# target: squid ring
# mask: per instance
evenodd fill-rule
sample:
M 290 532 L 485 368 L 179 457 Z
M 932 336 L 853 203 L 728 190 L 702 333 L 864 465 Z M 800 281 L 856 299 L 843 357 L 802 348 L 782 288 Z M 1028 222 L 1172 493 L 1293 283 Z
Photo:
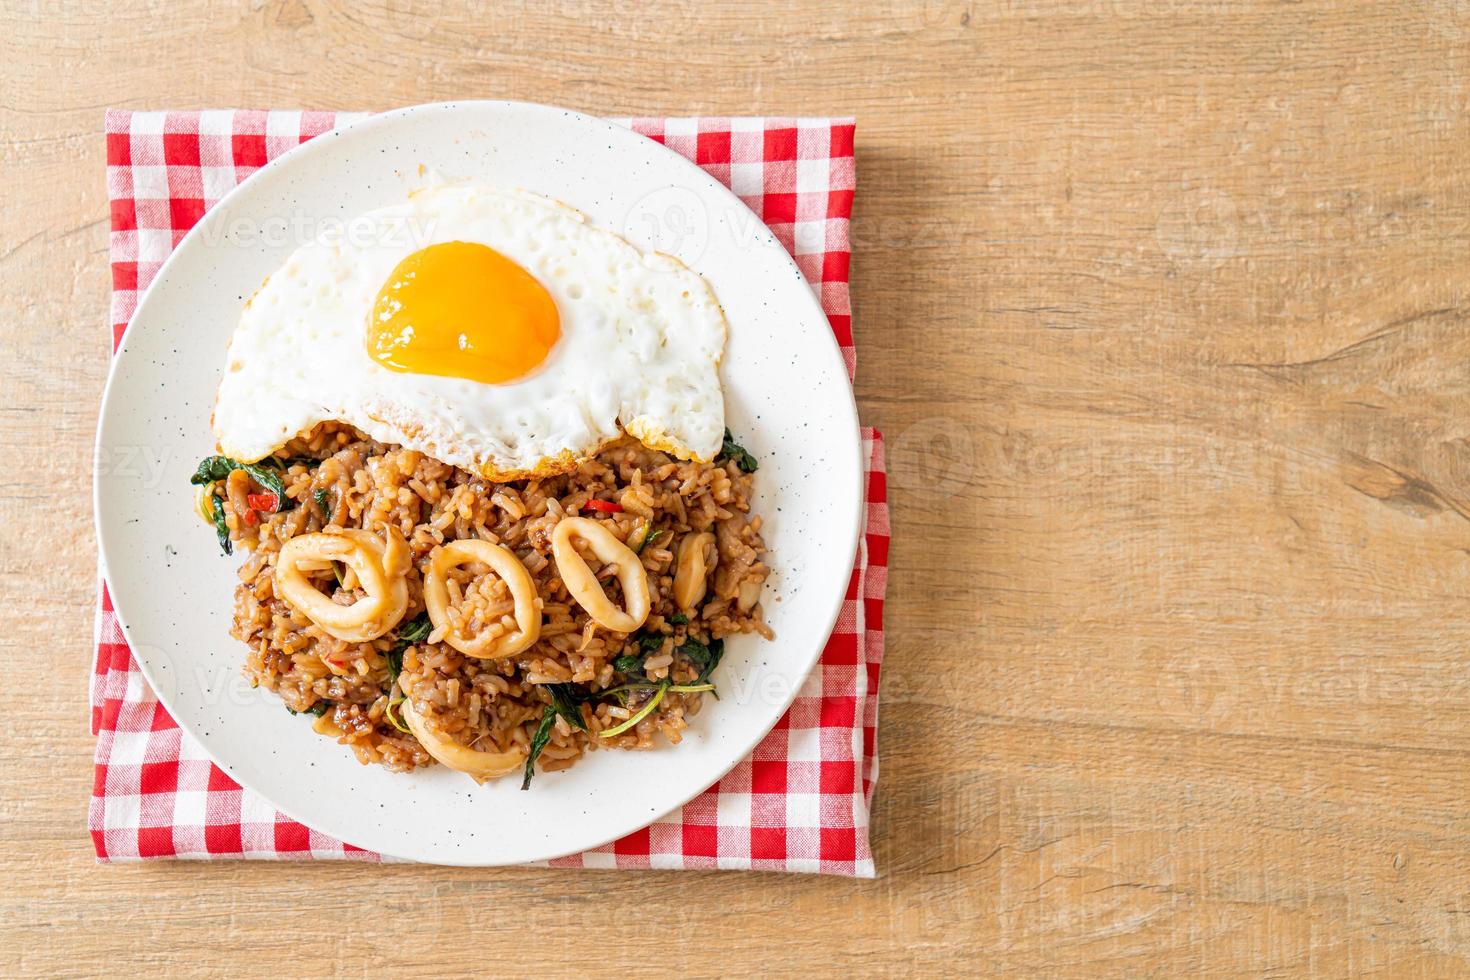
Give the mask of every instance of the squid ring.
M 686 535 L 679 543 L 673 591 L 673 596 L 680 609 L 691 610 L 706 594 L 708 574 L 716 562 L 707 560 L 716 538 L 709 532 L 700 532 Z
M 401 714 L 408 727 L 426 751 L 446 767 L 466 774 L 480 784 L 520 769 L 526 760 L 526 751 L 518 747 L 506 752 L 491 752 L 473 749 L 458 743 L 429 729 L 422 715 L 415 708 L 412 696 L 405 698 L 400 707 Z
M 570 594 L 597 623 L 615 632 L 632 633 L 645 624 L 650 608 L 649 588 L 646 573 L 640 559 L 600 523 L 581 517 L 566 517 L 557 524 L 552 535 L 553 552 L 559 573 Z M 594 574 L 574 547 L 577 540 L 587 545 L 604 565 L 616 565 L 627 611 L 615 607 Z
M 277 594 L 331 636 L 346 642 L 370 642 L 396 626 L 408 608 L 408 590 L 405 576 L 409 566 L 408 547 L 395 527 L 387 531 L 387 544 L 366 530 L 356 529 L 333 533 L 311 533 L 290 538 L 281 548 L 274 573 Z M 352 570 L 367 597 L 345 607 L 322 594 L 304 574 L 324 562 L 343 562 Z
M 424 598 L 430 620 L 436 629 L 447 629 L 443 641 L 466 655 L 487 659 L 508 657 L 527 649 L 540 637 L 541 616 L 536 588 L 524 564 L 507 548 L 482 540 L 451 541 L 433 550 L 424 582 Z M 472 639 L 464 636 L 453 625 L 448 616 L 450 602 L 447 589 L 447 573 L 452 568 L 471 561 L 485 563 L 505 583 L 513 598 L 517 631 L 503 635 L 484 634 Z

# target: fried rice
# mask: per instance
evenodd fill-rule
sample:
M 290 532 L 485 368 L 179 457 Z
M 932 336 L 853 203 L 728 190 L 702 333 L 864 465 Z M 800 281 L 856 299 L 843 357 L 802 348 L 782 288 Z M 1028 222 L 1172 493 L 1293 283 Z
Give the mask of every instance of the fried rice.
M 317 715 L 313 728 L 350 748 L 359 760 L 403 772 L 436 762 L 401 719 L 403 698 L 435 735 L 482 752 L 527 752 L 543 772 L 567 768 L 593 748 L 649 749 L 662 737 L 677 744 L 708 690 L 724 637 L 743 632 L 771 636 L 763 620 L 759 594 L 767 575 L 760 517 L 750 512 L 752 481 L 743 451 L 708 464 L 682 461 L 624 437 L 564 475 L 507 483 L 494 483 L 413 450 L 372 441 L 350 426 L 326 422 L 281 449 L 273 469 L 289 503 L 276 514 L 259 510 L 257 480 L 243 467 L 206 486 L 203 510 L 218 509 L 221 532 L 250 551 L 238 574 L 231 634 L 248 646 L 243 673 L 252 684 L 276 693 L 291 712 Z M 396 528 L 410 547 L 409 608 L 397 627 L 368 643 L 335 639 L 277 594 L 274 569 L 281 546 L 295 535 L 356 529 L 382 534 Z M 503 659 L 471 658 L 443 641 L 446 629 L 426 622 L 423 583 L 430 553 L 444 542 L 477 538 L 507 546 L 528 569 L 543 607 L 540 637 L 526 650 Z M 562 583 L 551 553 L 552 530 L 568 515 L 594 519 L 637 553 L 649 579 L 650 613 L 636 634 L 613 633 L 590 618 Z M 474 561 L 449 570 L 451 626 L 462 635 L 509 629 L 513 603 L 504 581 Z M 707 591 L 694 607 L 681 611 L 673 596 L 676 551 L 687 534 L 713 533 L 706 555 Z M 313 584 L 338 604 L 349 605 L 365 595 L 348 569 L 327 567 L 311 572 Z M 579 547 L 615 604 L 622 601 L 614 567 L 601 568 L 589 550 Z

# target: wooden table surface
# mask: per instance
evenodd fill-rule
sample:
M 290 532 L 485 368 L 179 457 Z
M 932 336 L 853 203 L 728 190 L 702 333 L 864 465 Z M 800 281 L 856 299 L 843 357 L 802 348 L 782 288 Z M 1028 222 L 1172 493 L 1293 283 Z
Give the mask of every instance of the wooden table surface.
M 451 15 L 414 1 L 6 3 L 0 22 L 0 451 L 0 645 L 11 681 L 0 767 L 0 974 L 562 973 L 1011 972 L 1036 975 L 1309 974 L 1463 975 L 1470 967 L 1470 198 L 1470 4 L 1457 0 L 1402 3 L 1130 2 L 851 4 L 477 4 Z M 379 108 L 474 95 L 547 101 L 598 113 L 857 114 L 859 170 L 853 275 L 861 412 L 890 438 L 894 532 L 874 842 L 878 881 L 731 873 L 594 873 L 246 863 L 95 866 L 84 824 L 92 776 L 85 696 L 95 582 L 88 461 L 107 358 L 107 226 L 101 124 L 105 106 Z

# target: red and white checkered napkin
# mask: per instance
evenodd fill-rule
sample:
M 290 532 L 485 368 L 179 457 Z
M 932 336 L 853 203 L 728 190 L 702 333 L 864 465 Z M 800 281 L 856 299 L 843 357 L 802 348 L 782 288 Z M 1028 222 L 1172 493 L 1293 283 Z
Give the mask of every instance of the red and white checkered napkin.
M 889 535 L 882 441 L 876 430 L 863 430 L 868 464 L 866 526 L 840 617 L 821 659 L 791 708 L 748 758 L 683 808 L 607 846 L 548 862 L 557 867 L 765 869 L 873 877 L 875 870 L 868 839 L 869 809 L 878 766 L 875 750 L 878 681 L 883 648 L 882 614 Z M 378 861 L 378 855 L 328 837 L 281 815 L 262 797 L 235 784 L 165 712 L 142 676 L 121 634 L 104 584 L 100 594 L 91 721 L 98 740 L 90 825 L 99 861 L 153 858 L 346 858 Z M 106 115 L 107 181 L 111 204 L 112 328 L 114 347 L 161 263 L 205 210 L 261 165 L 314 136 L 362 115 L 285 111 L 111 112 Z M 730 187 L 771 227 L 817 292 L 852 372 L 854 364 L 848 293 L 849 225 L 855 182 L 852 119 L 680 118 L 621 120 L 697 163 Z

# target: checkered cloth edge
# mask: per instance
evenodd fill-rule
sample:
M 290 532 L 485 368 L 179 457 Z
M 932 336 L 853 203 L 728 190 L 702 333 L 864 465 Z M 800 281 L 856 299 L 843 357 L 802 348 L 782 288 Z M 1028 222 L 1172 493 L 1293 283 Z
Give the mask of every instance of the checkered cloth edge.
M 875 747 L 889 532 L 882 435 L 865 428 L 862 445 L 868 462 L 865 529 L 841 613 L 819 663 L 785 716 L 747 759 L 683 808 L 610 845 L 548 862 L 555 867 L 764 869 L 871 877 L 876 873 L 868 839 L 870 805 L 879 767 Z M 262 797 L 243 789 L 211 763 L 199 744 L 175 724 L 154 697 L 123 639 L 104 581 L 96 621 L 96 662 L 91 684 L 92 728 L 98 739 L 89 823 L 98 858 L 104 862 L 152 858 L 381 859 L 379 855 L 330 838 L 281 815 Z M 112 334 L 114 350 L 144 291 L 168 255 L 205 211 L 257 168 L 318 134 L 365 118 L 365 114 L 295 111 L 110 112 L 106 114 L 107 186 L 111 206 Z M 767 224 L 792 255 L 823 304 L 851 374 L 855 366 L 848 295 L 849 225 L 855 182 L 852 119 L 698 118 L 616 120 L 684 155 L 732 188 Z

